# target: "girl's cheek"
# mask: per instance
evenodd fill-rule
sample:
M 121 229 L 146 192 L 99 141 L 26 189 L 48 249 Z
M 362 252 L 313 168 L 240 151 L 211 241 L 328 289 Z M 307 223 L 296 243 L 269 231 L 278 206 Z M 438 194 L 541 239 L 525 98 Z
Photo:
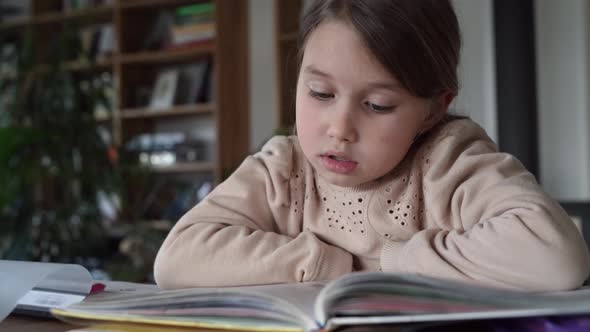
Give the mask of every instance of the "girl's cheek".
M 297 106 L 297 114 L 302 117 L 306 119 L 311 118 L 316 112 L 315 113 L 315 108 L 313 104 L 305 98 L 300 98 L 299 102 Z

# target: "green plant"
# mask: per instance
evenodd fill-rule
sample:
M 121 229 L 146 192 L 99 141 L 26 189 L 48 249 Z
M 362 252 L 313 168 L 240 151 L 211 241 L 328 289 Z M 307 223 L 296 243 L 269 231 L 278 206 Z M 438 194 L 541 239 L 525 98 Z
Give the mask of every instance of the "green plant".
M 103 81 L 96 79 L 96 75 L 85 75 L 64 69 L 63 64 L 74 57 L 83 56 L 78 38 L 66 27 L 48 50 L 37 50 L 29 32 L 24 34 L 17 57 L 17 77 L 0 80 L 0 90 L 11 91 L 10 99 L 0 104 L 5 109 L 0 109 L 0 184 L 3 188 L 0 192 L 0 258 L 72 262 L 84 257 L 106 254 L 107 235 L 102 223 L 97 197 L 99 192 L 115 192 L 121 184 L 121 177 L 108 153 L 111 147 L 99 133 L 99 125 L 92 114 L 98 104 L 109 105 Z

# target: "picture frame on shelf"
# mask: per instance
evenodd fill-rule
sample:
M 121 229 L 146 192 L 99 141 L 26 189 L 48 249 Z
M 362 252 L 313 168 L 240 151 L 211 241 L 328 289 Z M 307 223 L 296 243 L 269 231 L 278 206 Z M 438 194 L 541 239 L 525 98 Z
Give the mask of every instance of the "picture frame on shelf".
M 150 101 L 149 108 L 153 110 L 160 110 L 169 108 L 174 105 L 175 98 L 179 77 L 179 70 L 176 68 L 169 68 L 161 71 L 157 74 Z

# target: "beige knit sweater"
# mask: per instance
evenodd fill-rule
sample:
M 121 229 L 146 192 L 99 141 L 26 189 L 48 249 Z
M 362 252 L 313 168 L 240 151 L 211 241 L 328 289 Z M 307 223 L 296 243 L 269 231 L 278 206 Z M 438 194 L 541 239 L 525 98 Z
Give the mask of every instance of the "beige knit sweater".
M 512 156 L 500 152 L 481 128 L 469 120 L 456 120 L 434 129 L 410 150 L 405 160 L 388 175 L 357 188 L 336 187 L 321 179 L 306 160 L 295 137 L 274 137 L 256 154 L 247 158 L 234 174 L 185 215 L 173 228 L 160 249 L 155 262 L 155 278 L 161 288 L 175 288 L 293 282 L 332 279 L 350 271 L 363 270 L 405 272 L 453 279 L 499 287 L 532 290 L 559 290 L 579 287 L 590 272 L 590 258 L 582 237 L 561 207 L 544 193 L 530 173 Z

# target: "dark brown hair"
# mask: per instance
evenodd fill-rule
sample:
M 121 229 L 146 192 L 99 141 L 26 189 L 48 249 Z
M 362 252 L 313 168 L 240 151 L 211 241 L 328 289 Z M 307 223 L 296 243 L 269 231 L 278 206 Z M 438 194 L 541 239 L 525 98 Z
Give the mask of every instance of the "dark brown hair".
M 299 67 L 301 63 L 306 43 L 311 33 L 324 21 L 334 19 L 341 20 L 350 24 L 358 31 L 368 48 L 376 58 L 410 93 L 423 98 L 434 98 L 449 92 L 456 96 L 459 88 L 457 70 L 460 55 L 461 41 L 458 21 L 450 0 L 315 0 L 306 9 L 302 17 L 299 39 Z

